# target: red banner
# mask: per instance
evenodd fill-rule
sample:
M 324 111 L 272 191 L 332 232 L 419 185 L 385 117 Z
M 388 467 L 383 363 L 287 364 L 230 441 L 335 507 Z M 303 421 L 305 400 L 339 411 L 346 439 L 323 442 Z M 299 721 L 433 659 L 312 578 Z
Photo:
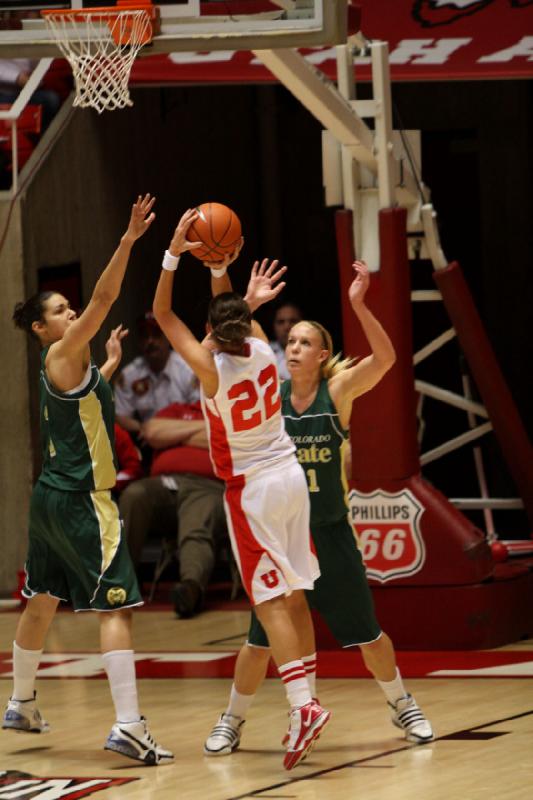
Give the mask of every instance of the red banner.
M 389 45 L 392 80 L 399 81 L 452 80 L 533 77 L 533 0 L 378 0 L 359 0 L 362 8 L 362 30 L 367 38 L 387 41 Z M 188 52 L 139 58 L 133 67 L 131 83 L 179 83 L 200 82 L 261 83 L 275 80 L 269 71 L 248 51 L 237 52 L 223 50 L 208 52 Z M 300 51 L 332 80 L 336 77 L 335 47 Z M 359 61 L 356 71 L 358 80 L 368 80 L 370 76 L 369 59 Z

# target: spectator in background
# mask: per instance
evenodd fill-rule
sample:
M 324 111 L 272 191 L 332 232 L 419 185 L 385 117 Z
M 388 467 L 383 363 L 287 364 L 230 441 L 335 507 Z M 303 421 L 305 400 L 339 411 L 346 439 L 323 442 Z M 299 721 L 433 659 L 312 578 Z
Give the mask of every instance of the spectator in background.
M 151 534 L 176 533 L 179 568 L 179 580 L 171 593 L 176 613 L 181 618 L 190 618 L 201 610 L 205 593 L 215 562 L 216 544 L 225 530 L 225 520 L 223 504 L 223 483 L 215 478 L 209 456 L 206 433 L 200 404 L 173 403 L 143 425 L 144 439 L 155 450 L 150 477 L 133 482 L 120 496 L 119 506 L 132 561 L 138 567 L 144 543 Z
M 118 423 L 126 430 L 136 435 L 144 442 L 143 424 L 159 411 L 172 403 L 194 403 L 199 401 L 199 389 L 198 382 L 192 371 L 180 356 L 172 350 L 169 342 L 162 332 L 151 311 L 147 311 L 138 323 L 139 342 L 142 355 L 138 356 L 121 371 L 115 386 L 115 406 Z
M 270 341 L 270 345 L 276 357 L 277 364 L 280 380 L 288 380 L 290 377 L 287 367 L 285 357 L 285 350 L 290 329 L 294 325 L 302 320 L 302 314 L 300 309 L 295 303 L 287 302 L 279 306 L 275 313 L 272 326 L 275 339 Z
M 13 104 L 28 81 L 38 62 L 39 61 L 27 59 L 0 59 L 0 104 Z M 58 94 L 53 90 L 40 87 L 31 95 L 29 103 L 42 106 L 42 130 L 46 129 L 57 112 L 61 104 L 61 100 Z

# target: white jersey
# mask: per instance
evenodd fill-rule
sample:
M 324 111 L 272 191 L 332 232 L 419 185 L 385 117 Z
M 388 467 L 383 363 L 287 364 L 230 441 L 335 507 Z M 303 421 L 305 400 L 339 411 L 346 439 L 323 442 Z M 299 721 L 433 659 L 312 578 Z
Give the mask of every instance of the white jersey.
M 213 398 L 206 398 L 202 391 L 201 399 L 208 431 L 210 453 L 216 475 L 226 481 L 241 477 L 249 477 L 261 470 L 282 466 L 284 462 L 291 463 L 295 460 L 295 447 L 286 432 L 282 416 L 279 381 L 275 357 L 268 344 L 257 338 L 247 338 L 246 343 L 247 355 L 238 356 L 222 352 L 215 353 L 214 357 L 219 379 L 218 391 Z

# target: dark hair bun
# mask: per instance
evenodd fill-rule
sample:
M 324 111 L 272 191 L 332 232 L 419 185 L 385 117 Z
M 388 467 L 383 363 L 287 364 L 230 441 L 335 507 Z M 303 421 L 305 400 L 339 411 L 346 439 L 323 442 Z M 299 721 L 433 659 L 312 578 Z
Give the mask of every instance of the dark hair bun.
M 44 291 L 33 296 L 24 302 L 19 302 L 15 305 L 12 317 L 15 326 L 24 330 L 36 338 L 38 338 L 32 328 L 32 323 L 44 320 L 43 319 L 44 304 L 54 292 L 50 291 Z
M 250 322 L 246 320 L 227 320 L 219 323 L 213 330 L 213 335 L 218 341 L 236 344 L 242 343 L 250 333 Z
M 15 305 L 13 313 L 12 318 L 16 326 L 23 329 L 27 329 L 27 320 L 28 316 L 25 307 L 25 303 L 19 302 Z

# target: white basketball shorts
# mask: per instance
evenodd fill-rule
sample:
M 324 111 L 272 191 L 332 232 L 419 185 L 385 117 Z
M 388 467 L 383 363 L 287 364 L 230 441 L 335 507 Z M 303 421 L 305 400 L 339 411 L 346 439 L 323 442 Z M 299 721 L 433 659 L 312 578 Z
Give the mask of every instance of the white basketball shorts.
M 298 589 L 311 589 L 320 572 L 311 536 L 309 523 L 310 505 L 305 474 L 296 460 L 291 460 L 276 469 L 259 471 L 250 478 L 228 484 L 225 494 L 225 506 L 229 533 L 233 551 L 246 592 L 254 605 Z

